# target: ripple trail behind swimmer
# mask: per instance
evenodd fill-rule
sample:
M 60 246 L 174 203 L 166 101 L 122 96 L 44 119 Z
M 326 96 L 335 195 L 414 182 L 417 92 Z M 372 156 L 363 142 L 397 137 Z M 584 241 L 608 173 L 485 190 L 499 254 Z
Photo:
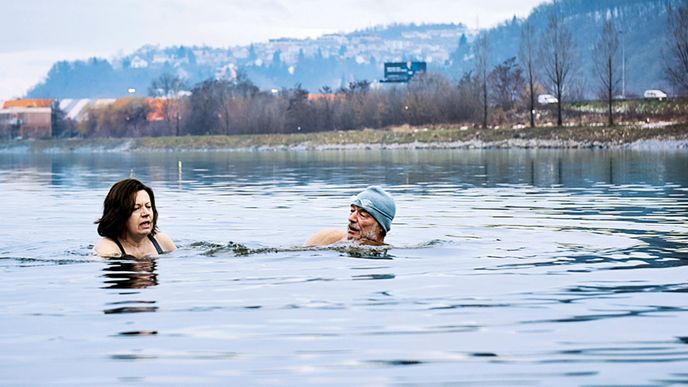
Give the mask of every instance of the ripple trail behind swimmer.
M 204 241 L 191 243 L 190 247 L 203 250 L 202 255 L 212 257 L 228 253 L 232 254 L 237 257 L 242 257 L 263 254 L 317 251 L 334 251 L 356 258 L 379 259 L 393 259 L 393 256 L 388 253 L 390 246 L 369 246 L 352 243 L 344 243 L 323 247 L 301 246 L 272 248 L 274 247 L 262 247 L 252 248 L 240 243 L 230 241 L 226 245 Z

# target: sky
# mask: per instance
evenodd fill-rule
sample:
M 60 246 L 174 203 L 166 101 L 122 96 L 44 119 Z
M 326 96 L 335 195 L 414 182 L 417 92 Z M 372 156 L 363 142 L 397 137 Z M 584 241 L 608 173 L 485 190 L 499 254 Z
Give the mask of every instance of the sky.
M 0 100 L 22 97 L 30 87 L 42 80 L 55 61 L 85 59 L 95 56 L 108 59 L 128 54 L 146 44 L 164 46 L 183 45 L 206 45 L 214 47 L 228 47 L 266 41 L 273 38 L 313 38 L 327 33 L 346 32 L 395 23 L 462 23 L 471 28 L 488 28 L 515 16 L 525 18 L 535 6 L 547 1 L 542 0 L 324 0 L 0 0 L 3 17 L 0 26 Z

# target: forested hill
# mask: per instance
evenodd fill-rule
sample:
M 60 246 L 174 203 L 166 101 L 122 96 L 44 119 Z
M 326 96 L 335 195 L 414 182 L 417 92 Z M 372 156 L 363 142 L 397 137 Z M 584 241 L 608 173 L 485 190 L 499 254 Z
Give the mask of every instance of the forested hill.
M 123 96 L 132 87 L 145 94 L 152 80 L 167 72 L 179 75 L 191 86 L 209 78 L 231 77 L 241 70 L 261 89 L 291 88 L 298 84 L 314 93 L 326 86 L 334 90 L 355 80 L 375 81 L 382 77 L 384 61 L 423 60 L 428 62 L 428 71 L 441 73 L 457 80 L 473 67 L 472 45 L 477 32 L 459 24 L 417 24 L 380 27 L 344 34 L 328 34 L 315 39 L 275 39 L 265 43 L 225 48 L 179 46 L 175 47 L 145 46 L 126 56 L 110 59 L 92 58 L 81 61 L 62 61 L 54 64 L 44 79 L 29 91 L 27 97 L 36 98 L 103 98 Z M 668 31 L 666 8 L 668 4 L 678 5 L 684 0 L 562 0 L 554 2 L 546 2 L 535 8 L 526 20 L 533 24 L 537 37 L 543 37 L 550 13 L 556 12 L 573 35 L 577 48 L 576 83 L 590 97 L 597 78 L 592 69 L 592 48 L 598 40 L 603 20 L 611 16 L 621 33 L 625 63 L 625 95 L 637 95 L 650 88 L 672 90 L 664 78 L 663 63 L 665 40 Z M 523 21 L 515 18 L 485 32 L 490 42 L 490 65 L 494 66 L 517 55 Z
M 373 81 L 382 77 L 382 65 L 384 61 L 422 59 L 443 68 L 461 35 L 469 32 L 465 26 L 458 24 L 411 25 L 379 27 L 345 34 L 328 34 L 315 39 L 274 39 L 267 42 L 235 47 L 223 48 L 188 46 L 167 47 L 145 46 L 126 56 L 109 60 L 98 58 L 92 58 L 81 61 L 62 61 L 54 64 L 44 80 L 29 91 L 29 97 L 62 98 L 102 98 L 122 96 L 131 87 L 145 92 L 153 79 L 167 71 L 185 78 L 190 87 L 209 78 L 233 77 L 240 71 L 246 73 L 251 81 L 262 89 L 281 88 L 291 88 L 298 84 L 313 92 L 324 86 L 336 89 L 353 81 L 362 80 Z
M 593 69 L 593 48 L 600 38 L 603 21 L 610 17 L 619 31 L 619 61 L 625 63 L 625 90 L 627 96 L 641 95 L 644 89 L 658 88 L 672 91 L 671 85 L 666 81 L 664 74 L 664 58 L 666 54 L 666 40 L 668 32 L 667 19 L 667 6 L 671 5 L 676 8 L 685 0 L 565 0 L 552 3 L 544 3 L 534 9 L 525 21 L 514 19 L 503 23 L 487 32 L 494 65 L 518 54 L 521 28 L 526 21 L 533 26 L 536 38 L 542 38 L 546 32 L 549 16 L 557 11 L 566 28 L 572 33 L 576 52 L 575 83 L 581 88 L 589 91 L 587 97 L 594 88 L 598 78 Z M 469 61 L 454 61 L 452 71 L 459 73 L 469 70 L 472 65 Z

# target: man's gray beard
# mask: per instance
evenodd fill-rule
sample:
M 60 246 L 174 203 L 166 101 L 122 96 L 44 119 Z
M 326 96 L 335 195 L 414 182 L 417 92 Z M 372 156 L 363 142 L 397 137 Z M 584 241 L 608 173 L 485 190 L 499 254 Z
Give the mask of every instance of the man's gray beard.
M 362 239 L 365 239 L 373 241 L 377 241 L 378 239 L 378 233 L 374 230 L 370 230 L 366 231 L 361 231 L 361 235 Z

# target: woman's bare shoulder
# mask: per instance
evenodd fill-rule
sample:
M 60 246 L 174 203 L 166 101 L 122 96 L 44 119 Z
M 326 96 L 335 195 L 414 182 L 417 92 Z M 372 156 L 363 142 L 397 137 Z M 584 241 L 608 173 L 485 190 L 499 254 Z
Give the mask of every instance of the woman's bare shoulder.
M 99 240 L 94 246 L 93 251 L 96 255 L 103 257 L 117 257 L 121 256 L 121 252 L 119 248 L 116 243 L 112 240 L 104 237 Z
M 161 232 L 159 232 L 155 234 L 155 239 L 159 242 L 162 248 L 165 252 L 170 252 L 176 250 L 176 246 L 172 239 L 166 234 Z
M 308 239 L 304 244 L 306 246 L 324 246 L 333 244 L 341 241 L 346 240 L 346 232 L 342 230 L 338 229 L 325 229 L 319 231 Z

